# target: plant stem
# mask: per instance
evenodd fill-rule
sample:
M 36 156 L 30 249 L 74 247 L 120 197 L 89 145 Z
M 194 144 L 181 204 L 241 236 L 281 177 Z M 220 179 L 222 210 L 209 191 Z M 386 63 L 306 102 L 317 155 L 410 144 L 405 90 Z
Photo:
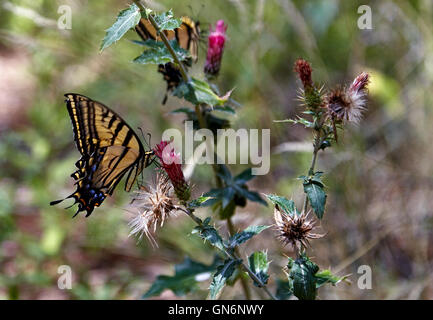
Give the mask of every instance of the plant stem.
M 168 39 L 165 33 L 160 31 L 159 25 L 156 22 L 152 14 L 148 14 L 148 19 L 159 35 L 170 53 L 174 59 L 175 63 L 179 65 L 180 72 L 184 81 L 189 83 L 190 79 L 190 78 L 184 65 L 177 56 L 174 50 L 170 44 Z M 146 10 L 139 0 L 133 0 L 134 2 L 139 8 L 141 12 L 146 12 Z
M 240 261 L 240 265 L 244 270 L 259 286 L 261 288 L 265 291 L 272 300 L 278 300 L 269 290 L 267 287 L 256 275 L 243 261 L 236 253 L 232 253 L 225 249 L 221 249 L 224 254 L 229 258 L 235 260 Z M 194 215 L 193 210 L 186 207 L 185 209 L 181 208 L 178 208 L 187 214 L 195 223 L 201 227 L 203 227 L 203 224 L 201 219 Z
M 247 280 L 241 275 L 240 278 L 241 283 L 245 296 L 246 300 L 251 300 L 251 293 L 248 284 Z M 227 220 L 227 224 L 230 236 L 233 236 L 236 232 L 236 231 L 232 222 L 231 217 L 228 217 Z M 240 256 L 240 254 L 237 246 L 234 250 L 236 255 L 239 256 Z

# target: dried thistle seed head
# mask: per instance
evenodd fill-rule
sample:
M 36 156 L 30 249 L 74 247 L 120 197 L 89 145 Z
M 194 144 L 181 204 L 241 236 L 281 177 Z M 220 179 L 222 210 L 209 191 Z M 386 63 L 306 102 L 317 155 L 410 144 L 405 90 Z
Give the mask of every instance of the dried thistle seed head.
M 303 212 L 300 214 L 295 214 L 289 215 L 285 213 L 280 211 L 278 207 L 275 207 L 274 212 L 274 217 L 276 225 L 277 237 L 282 241 L 284 245 L 291 244 L 295 250 L 299 243 L 305 247 L 309 246 L 309 240 L 314 239 L 318 239 L 324 236 L 314 233 L 315 227 L 314 223 L 308 219 L 308 215 Z
M 128 223 L 131 228 L 130 235 L 137 235 L 140 240 L 144 234 L 147 237 L 153 246 L 157 246 L 154 236 L 154 234 L 158 225 L 162 227 L 166 219 L 176 212 L 177 208 L 173 195 L 173 188 L 168 177 L 166 177 L 158 173 L 154 182 L 144 186 L 141 186 L 139 190 L 135 192 L 135 195 L 131 202 L 132 211 L 137 215 Z
M 347 121 L 357 123 L 361 120 L 362 114 L 366 109 L 368 89 L 367 88 L 369 80 L 369 75 L 366 73 L 361 73 L 352 83 L 349 88 L 336 88 L 329 93 L 325 99 L 325 107 L 327 108 L 328 114 L 335 122 Z

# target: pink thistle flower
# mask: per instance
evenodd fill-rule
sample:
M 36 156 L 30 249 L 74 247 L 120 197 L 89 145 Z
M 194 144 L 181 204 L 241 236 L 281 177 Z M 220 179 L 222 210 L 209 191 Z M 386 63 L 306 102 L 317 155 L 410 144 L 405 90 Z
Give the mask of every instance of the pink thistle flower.
M 164 169 L 174 188 L 177 197 L 182 201 L 188 201 L 190 197 L 190 189 L 186 181 L 183 173 L 181 167 L 181 162 L 180 155 L 176 153 L 172 144 L 168 141 L 162 141 L 155 147 L 154 151 L 157 157 L 160 159 L 162 168 Z
M 215 76 L 219 73 L 225 43 L 226 39 L 226 35 L 227 25 L 225 25 L 223 20 L 218 20 L 213 31 L 211 27 L 210 33 L 208 37 L 208 47 L 206 60 L 205 64 L 204 69 L 205 74 L 210 77 Z

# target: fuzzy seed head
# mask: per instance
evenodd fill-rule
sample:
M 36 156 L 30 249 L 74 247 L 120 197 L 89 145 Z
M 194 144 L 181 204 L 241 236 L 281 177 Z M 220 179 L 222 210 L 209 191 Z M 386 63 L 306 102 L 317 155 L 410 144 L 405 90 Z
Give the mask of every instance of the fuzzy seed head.
M 145 186 L 141 186 L 139 190 L 135 192 L 135 196 L 131 202 L 131 208 L 130 212 L 135 213 L 135 217 L 129 222 L 129 226 L 131 227 L 130 236 L 135 235 L 141 239 L 144 234 L 147 237 L 153 246 L 157 246 L 154 235 L 158 225 L 162 227 L 164 223 L 171 215 L 175 213 L 177 208 L 173 196 L 172 198 L 173 189 L 168 177 L 165 177 L 158 173 L 153 184 L 149 184 Z

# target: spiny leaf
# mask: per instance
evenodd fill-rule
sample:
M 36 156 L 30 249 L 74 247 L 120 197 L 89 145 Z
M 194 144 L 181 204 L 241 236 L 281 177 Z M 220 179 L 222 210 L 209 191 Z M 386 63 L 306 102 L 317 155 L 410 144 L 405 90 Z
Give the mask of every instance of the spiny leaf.
M 271 226 L 259 225 L 257 226 L 250 226 L 246 228 L 246 229 L 239 233 L 237 233 L 230 238 L 229 243 L 229 247 L 233 248 L 247 241 L 253 237 L 254 236 L 260 233 L 264 230 L 270 227 Z
M 333 285 L 334 286 L 339 283 L 339 282 L 344 281 L 348 278 L 348 275 L 342 277 L 334 276 L 330 270 L 326 269 L 327 270 L 322 270 L 318 272 L 315 274 L 316 280 L 316 287 L 318 288 L 328 283 Z
M 129 29 L 133 28 L 137 25 L 140 20 L 141 16 L 140 9 L 133 3 L 129 8 L 122 10 L 119 14 L 116 21 L 110 28 L 106 30 L 106 34 L 102 42 L 101 46 L 100 51 L 102 51 L 109 46 L 115 42 L 122 38 L 122 37 Z
M 151 287 L 143 296 L 144 299 L 154 296 L 160 295 L 164 290 L 169 289 L 173 291 L 178 296 L 184 295 L 196 289 L 198 281 L 207 277 L 197 277 L 198 275 L 202 275 L 208 273 L 210 278 L 210 273 L 214 271 L 220 262 L 220 258 L 215 258 L 214 262 L 209 266 L 192 260 L 187 256 L 182 263 L 175 266 L 175 276 L 159 275 Z
M 267 284 L 267 282 L 269 278 L 268 270 L 270 262 L 268 262 L 267 257 L 267 252 L 263 252 L 259 251 L 261 252 L 255 252 L 249 256 L 248 260 L 250 268 L 263 284 Z M 254 285 L 260 287 L 259 283 L 254 282 Z
M 166 46 L 161 42 L 150 39 L 140 43 L 150 48 L 145 50 L 142 54 L 133 60 L 134 63 L 145 64 L 163 64 L 174 61 L 173 57 L 168 50 Z M 189 53 L 185 50 L 179 46 L 176 40 L 171 40 L 170 43 L 176 54 L 181 61 L 185 60 L 189 57 Z
M 173 93 L 176 97 L 183 98 L 188 101 L 195 105 L 200 104 L 206 104 L 212 106 L 224 105 L 227 101 L 232 91 L 230 91 L 221 97 L 214 93 L 207 82 L 192 78 L 190 82 L 187 83 L 183 82 L 179 85 Z
M 324 186 L 320 179 L 323 173 L 321 172 L 316 172 L 312 177 L 308 177 L 302 176 L 303 180 L 304 192 L 306 193 L 311 206 L 318 219 L 322 219 L 324 213 L 326 201 L 327 196 L 324 190 Z
M 288 268 L 291 269 L 289 273 L 288 278 L 290 285 L 291 290 L 296 297 L 301 300 L 315 300 L 317 291 L 316 285 L 317 279 L 315 276 L 319 269 L 320 268 L 305 255 L 301 255 L 301 257 L 295 260 L 289 258 Z
M 192 233 L 194 234 L 198 233 L 200 237 L 206 241 L 208 241 L 214 246 L 221 250 L 224 250 L 224 246 L 223 241 L 217 230 L 212 226 L 209 225 L 210 221 L 211 221 L 209 217 L 204 221 L 202 226 L 197 226 L 193 229 Z
M 213 300 L 217 298 L 223 288 L 224 287 L 227 280 L 233 273 L 235 271 L 236 267 L 240 262 L 237 260 L 229 259 L 225 261 L 223 265 L 220 265 L 217 269 L 217 271 L 214 276 L 211 284 L 209 289 L 210 289 L 209 297 Z
M 281 210 L 287 214 L 291 216 L 295 214 L 299 214 L 299 213 L 296 208 L 295 204 L 293 200 L 289 200 L 284 197 L 279 196 L 270 194 L 265 196 L 277 207 L 277 209 Z
M 202 196 L 189 202 L 188 205 L 189 208 L 196 208 L 200 207 L 209 206 L 215 203 L 216 199 L 212 197 L 204 196 Z
M 160 31 L 167 30 L 173 30 L 180 27 L 182 23 L 181 19 L 174 18 L 174 16 L 172 10 L 170 9 L 169 11 L 156 15 L 154 15 L 154 18 L 158 26 Z
M 276 298 L 279 300 L 285 300 L 289 299 L 292 295 L 291 287 L 290 286 L 290 282 L 285 280 L 277 279 L 277 283 Z

